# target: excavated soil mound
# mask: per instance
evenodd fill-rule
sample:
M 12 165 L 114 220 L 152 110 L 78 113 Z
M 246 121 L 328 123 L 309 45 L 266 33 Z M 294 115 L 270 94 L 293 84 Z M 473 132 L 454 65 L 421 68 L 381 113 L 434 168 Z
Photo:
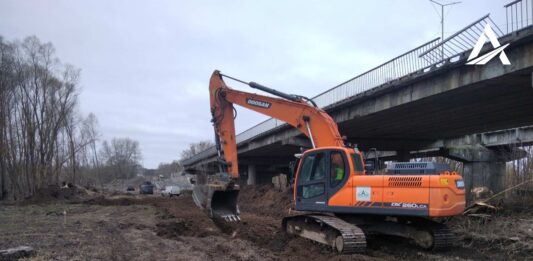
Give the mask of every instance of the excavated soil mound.
M 157 214 L 161 219 L 155 229 L 157 235 L 166 238 L 174 239 L 180 241 L 189 240 L 194 237 L 208 239 L 212 237 L 222 237 L 232 244 L 239 244 L 247 242 L 269 253 L 269 258 L 260 258 L 270 260 L 272 255 L 278 260 L 327 260 L 336 256 L 334 252 L 320 245 L 314 244 L 307 240 L 300 238 L 294 238 L 281 231 L 281 219 L 290 204 L 290 192 L 281 192 L 274 190 L 271 185 L 261 185 L 259 186 L 248 186 L 242 189 L 239 196 L 239 204 L 241 211 L 241 222 L 219 222 L 209 219 L 203 211 L 196 207 L 190 195 L 184 195 L 174 199 L 160 198 L 152 203 L 161 211 Z M 222 258 L 228 249 L 217 249 L 218 253 Z
M 102 195 L 83 201 L 82 203 L 87 204 L 94 205 L 111 206 L 116 205 L 121 206 L 125 206 L 138 204 L 142 204 L 145 203 L 140 200 L 133 198 L 109 198 Z
M 254 185 L 256 186 L 249 185 L 242 188 L 239 197 L 239 207 L 244 212 L 248 212 L 271 217 L 280 218 L 287 215 L 292 205 L 292 190 L 288 188 L 283 191 L 278 191 L 270 183 L 265 185 Z
M 62 201 L 79 200 L 83 199 L 87 197 L 89 193 L 86 189 L 77 187 L 75 186 L 71 187 L 63 188 L 57 185 L 50 185 L 46 187 L 36 190 L 33 196 L 27 198 L 21 202 L 22 205 L 35 204 L 44 204 L 57 201 Z
M 160 236 L 174 239 L 183 236 L 205 237 L 214 233 L 208 233 L 208 231 L 203 231 L 196 226 L 192 221 L 180 220 L 176 221 L 167 221 L 158 223 L 155 230 L 157 235 Z

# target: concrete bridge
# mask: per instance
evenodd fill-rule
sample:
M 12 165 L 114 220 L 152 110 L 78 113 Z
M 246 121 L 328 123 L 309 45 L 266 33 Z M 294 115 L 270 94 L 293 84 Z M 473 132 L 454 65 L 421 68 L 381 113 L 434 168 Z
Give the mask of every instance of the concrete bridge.
M 503 188 L 505 162 L 525 156 L 524 152 L 516 147 L 533 145 L 533 113 L 533 25 L 524 25 L 503 33 L 487 15 L 444 40 L 436 39 L 401 55 L 384 64 L 339 85 L 315 97 L 315 101 L 331 115 L 339 125 L 339 129 L 349 143 L 356 144 L 359 149 L 366 152 L 376 149 L 381 159 L 405 161 L 414 158 L 436 156 L 442 156 L 462 162 L 466 187 L 485 185 L 497 192 Z M 301 147 L 311 147 L 308 139 L 296 130 L 274 119 L 269 119 L 238 135 L 239 161 L 243 176 L 247 177 L 249 184 L 270 178 L 272 174 L 288 171 L 287 166 Z M 466 65 L 468 55 L 487 23 L 493 27 L 501 45 L 509 44 L 505 51 L 512 65 L 502 65 L 497 56 L 485 65 Z M 216 164 L 216 151 L 212 148 L 190 158 L 181 161 L 188 170 L 212 170 Z M 480 55 L 494 50 L 491 44 L 485 44 Z M 370 158 L 377 153 L 367 153 Z

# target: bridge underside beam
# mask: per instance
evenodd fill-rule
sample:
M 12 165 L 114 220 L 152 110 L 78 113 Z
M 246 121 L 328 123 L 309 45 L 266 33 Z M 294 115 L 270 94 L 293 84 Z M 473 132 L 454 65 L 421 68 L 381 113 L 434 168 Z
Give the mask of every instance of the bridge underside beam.
M 429 141 L 495 130 L 519 127 L 533 124 L 533 118 L 530 113 L 533 109 L 533 89 L 531 85 L 531 75 L 528 73 L 523 75 L 518 74 L 514 77 L 508 75 L 484 84 L 457 89 L 405 104 L 386 111 L 381 111 L 363 116 L 360 112 L 346 110 L 334 115 L 348 114 L 350 118 L 345 121 L 340 121 L 339 130 L 351 140 L 363 146 L 374 147 L 381 147 L 387 151 L 393 147 L 408 146 L 415 148 Z M 374 101 L 374 103 L 387 101 L 387 99 Z M 351 110 L 359 110 L 361 106 L 357 106 Z

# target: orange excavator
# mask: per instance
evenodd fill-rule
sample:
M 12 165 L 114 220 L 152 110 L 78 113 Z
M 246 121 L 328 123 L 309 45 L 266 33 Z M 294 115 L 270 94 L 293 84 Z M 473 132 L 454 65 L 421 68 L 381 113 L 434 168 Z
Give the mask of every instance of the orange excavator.
M 346 147 L 334 120 L 310 99 L 302 96 L 286 94 L 253 82 L 245 82 L 216 71 L 211 76 L 209 87 L 212 120 L 215 131 L 215 142 L 218 153 L 219 173 L 212 175 L 195 186 L 193 196 L 195 203 L 206 211 L 211 218 L 228 221 L 239 221 L 238 197 L 239 189 L 237 182 L 239 175 L 234 119 L 234 104 L 283 121 L 297 129 L 310 139 L 312 148 L 298 155 L 293 187 L 294 211 L 282 220 L 282 227 L 287 233 L 303 237 L 330 246 L 341 254 L 363 252 L 366 248 L 366 236 L 375 234 L 399 236 L 410 239 L 423 248 L 436 250 L 449 248 L 454 243 L 454 235 L 444 224 L 434 221 L 435 218 L 455 216 L 463 212 L 465 205 L 464 183 L 461 176 L 446 165 L 432 162 L 393 162 L 385 174 L 373 174 L 371 164 L 365 165 L 362 153 L 356 148 Z M 227 86 L 222 77 L 228 78 L 279 97 L 267 96 L 235 90 Z

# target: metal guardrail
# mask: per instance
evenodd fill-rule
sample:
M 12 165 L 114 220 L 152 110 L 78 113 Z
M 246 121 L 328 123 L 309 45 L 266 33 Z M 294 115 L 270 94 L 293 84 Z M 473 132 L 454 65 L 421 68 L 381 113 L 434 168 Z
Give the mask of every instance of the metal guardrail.
M 420 46 L 402 54 L 380 65 L 344 82 L 312 98 L 319 107 L 325 107 L 333 104 L 381 85 L 395 80 L 421 70 L 427 69 L 431 65 L 417 56 L 436 46 L 439 42 L 440 38 L 436 38 Z
M 532 25 L 533 25 L 533 0 L 517 0 L 511 2 L 504 6 L 506 10 L 506 19 L 507 33 L 510 33 Z
M 318 106 L 322 108 L 326 107 L 364 92 L 384 84 L 398 79 L 413 73 L 427 70 L 428 68 L 437 67 L 448 62 L 452 62 L 474 46 L 485 25 L 489 23 L 499 38 L 504 34 L 488 14 L 442 41 L 438 38 L 432 40 L 355 77 L 313 97 Z M 507 22 L 507 34 L 533 24 L 533 0 L 518 0 L 505 5 Z M 246 141 L 285 125 L 285 123 L 276 119 L 270 118 L 238 134 L 236 140 L 238 144 Z M 208 157 L 216 155 L 216 148 L 212 147 L 199 153 L 188 159 L 182 160 L 182 164 L 187 165 Z
M 437 45 L 420 55 L 420 58 L 422 58 L 432 65 L 437 66 L 441 65 L 447 62 L 453 61 L 455 58 L 459 59 L 461 55 L 467 51 L 471 50 L 476 43 L 481 33 L 483 33 L 486 24 L 490 24 L 498 38 L 504 35 L 504 34 L 501 30 L 487 14 L 454 34 L 445 39 Z

